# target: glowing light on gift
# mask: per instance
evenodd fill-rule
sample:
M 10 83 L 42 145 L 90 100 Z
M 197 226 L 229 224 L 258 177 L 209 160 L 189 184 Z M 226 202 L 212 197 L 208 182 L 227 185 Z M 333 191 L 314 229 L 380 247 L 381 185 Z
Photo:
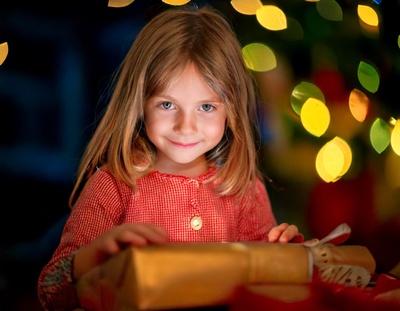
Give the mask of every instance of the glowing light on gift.
M 296 86 L 293 90 L 291 96 L 291 104 L 292 108 L 297 115 L 300 115 L 301 109 L 304 103 L 310 98 L 314 98 L 321 101 L 325 104 L 325 99 L 324 95 L 320 89 L 315 85 L 311 83 L 307 82 L 302 82 Z
M 339 137 L 335 137 L 335 138 L 325 144 L 320 150 L 317 155 L 316 160 L 316 169 L 319 176 L 326 182 L 334 182 L 341 178 L 348 170 L 352 162 L 352 151 L 347 142 Z
M 163 2 L 170 5 L 177 6 L 183 5 L 188 3 L 189 2 L 191 1 L 189 0 L 162 0 L 162 2 Z
M 282 30 L 287 28 L 287 22 L 285 13 L 279 8 L 277 6 L 271 5 L 265 5 L 258 9 L 256 13 L 256 17 L 261 26 L 269 30 L 276 31 Z
M 268 71 L 274 69 L 277 65 L 276 57 L 273 51 L 269 47 L 264 44 L 260 43 L 252 43 L 247 45 L 242 48 L 242 53 L 247 67 L 253 71 L 262 72 Z
M 8 43 L 6 42 L 0 44 L 0 65 L 3 64 L 3 63 L 7 57 L 8 53 Z
M 263 4 L 260 0 L 231 0 L 231 4 L 236 11 L 242 14 L 247 15 L 255 15 L 257 10 L 261 8 L 262 8 Z
M 358 68 L 357 74 L 359 82 L 365 89 L 372 93 L 374 93 L 378 90 L 380 82 L 380 75 L 378 71 L 374 66 L 363 61 L 360 61 Z
M 321 16 L 327 20 L 332 21 L 341 21 L 343 18 L 343 12 L 341 6 L 334 0 L 321 0 L 317 2 L 316 3 L 316 7 L 318 12 Z
M 389 187 L 394 189 L 400 187 L 400 158 L 397 154 L 390 152 L 392 153 L 388 153 L 387 157 L 385 160 L 384 175 L 386 182 L 386 183 Z
M 377 152 L 380 154 L 387 148 L 390 143 L 390 129 L 388 124 L 380 118 L 376 118 L 372 125 L 370 129 L 370 141 L 372 146 L 375 150 Z
M 379 24 L 379 20 L 377 12 L 371 7 L 366 5 L 358 5 L 357 9 L 357 13 L 360 19 L 365 23 L 372 26 L 378 26 Z
M 361 91 L 357 89 L 353 89 L 350 94 L 349 99 L 349 107 L 350 111 L 353 116 L 357 121 L 362 122 L 364 121 L 368 113 L 370 104 L 369 98 Z
M 396 154 L 400 156 L 400 124 L 399 120 L 396 120 L 394 127 L 391 133 L 391 141 L 390 139 L 391 146 L 393 150 Z
M 330 122 L 330 114 L 328 109 L 326 105 L 321 101 L 317 99 L 313 98 L 309 98 L 303 105 L 301 109 L 300 116 L 301 122 L 304 128 L 310 133 L 315 136 L 319 137 L 326 132 Z
M 135 0 L 109 0 L 108 3 L 108 7 L 112 7 L 116 8 L 125 7 L 131 4 Z

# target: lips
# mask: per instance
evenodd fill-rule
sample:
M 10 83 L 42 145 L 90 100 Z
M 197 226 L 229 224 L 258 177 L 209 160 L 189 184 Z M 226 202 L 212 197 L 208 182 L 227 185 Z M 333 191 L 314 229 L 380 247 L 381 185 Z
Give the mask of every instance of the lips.
M 197 145 L 198 143 L 199 142 L 191 143 L 187 143 L 172 141 L 170 140 L 171 143 L 175 146 L 181 148 L 191 148 Z

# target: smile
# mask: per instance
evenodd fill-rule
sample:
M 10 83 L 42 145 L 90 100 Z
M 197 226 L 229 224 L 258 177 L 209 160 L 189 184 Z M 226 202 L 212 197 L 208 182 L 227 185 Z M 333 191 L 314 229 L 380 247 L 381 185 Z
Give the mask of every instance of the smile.
M 172 141 L 170 141 L 173 145 L 179 148 L 188 149 L 194 147 L 198 144 L 198 142 L 194 143 L 184 143 Z

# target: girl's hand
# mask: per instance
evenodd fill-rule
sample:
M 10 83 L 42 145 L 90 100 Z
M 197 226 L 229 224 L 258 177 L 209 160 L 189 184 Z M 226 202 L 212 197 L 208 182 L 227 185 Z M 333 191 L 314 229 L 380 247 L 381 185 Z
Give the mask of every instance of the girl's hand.
M 76 281 L 78 279 L 84 274 L 93 268 L 101 264 L 119 252 L 130 246 L 143 246 L 153 244 L 164 244 L 168 242 L 168 236 L 163 228 L 149 224 L 122 224 L 107 231 L 95 239 L 88 245 L 80 249 L 76 254 L 73 260 L 73 276 Z
M 297 226 L 293 225 L 289 225 L 288 223 L 283 223 L 273 228 L 272 228 L 268 234 L 268 238 L 269 242 L 274 243 L 278 242 L 281 243 L 285 243 L 292 242 L 299 243 L 304 241 L 303 235 L 299 233 Z

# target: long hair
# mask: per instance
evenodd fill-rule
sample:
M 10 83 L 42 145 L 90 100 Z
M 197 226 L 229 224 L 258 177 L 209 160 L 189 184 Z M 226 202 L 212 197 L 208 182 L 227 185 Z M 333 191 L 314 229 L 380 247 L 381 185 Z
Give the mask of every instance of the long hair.
M 240 44 L 229 22 L 221 14 L 210 7 L 170 9 L 159 14 L 143 27 L 137 36 L 115 75 L 113 92 L 105 112 L 86 149 L 77 172 L 77 179 L 69 200 L 71 208 L 79 195 L 80 190 L 98 166 L 107 164 L 112 175 L 124 182 L 135 190 L 137 179 L 152 170 L 156 153 L 153 146 L 145 135 L 144 108 L 147 99 L 159 92 L 168 88 L 189 63 L 193 63 L 213 91 L 219 96 L 225 107 L 227 114 L 226 130 L 221 142 L 205 155 L 209 163 L 218 167 L 215 175 L 210 181 L 216 180 L 217 190 L 220 195 L 236 194 L 243 195 L 252 181 L 258 176 L 254 138 L 255 112 L 255 98 L 254 81 L 244 62 Z

